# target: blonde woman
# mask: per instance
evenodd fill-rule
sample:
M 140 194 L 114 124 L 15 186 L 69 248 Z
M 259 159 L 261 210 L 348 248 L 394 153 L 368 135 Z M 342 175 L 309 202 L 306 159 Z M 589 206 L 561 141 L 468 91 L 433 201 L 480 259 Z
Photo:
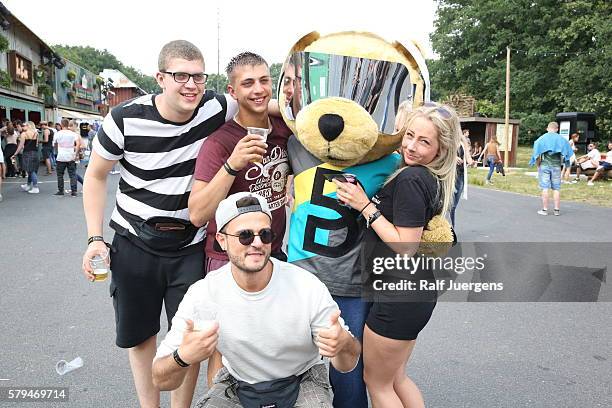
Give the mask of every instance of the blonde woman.
M 23 168 L 27 173 L 27 183 L 20 186 L 25 191 L 31 194 L 39 194 L 37 171 L 39 166 L 38 151 L 38 133 L 35 124 L 31 120 L 22 125 L 22 131 L 19 138 L 19 144 L 11 159 L 15 157 L 23 151 Z
M 410 113 L 401 146 L 402 164 L 370 202 L 360 186 L 335 180 L 338 199 L 360 212 L 367 221 L 368 229 L 365 234 L 364 251 L 366 262 L 373 273 L 381 273 L 374 268 L 376 259 L 395 258 L 397 254 L 414 256 L 424 228 L 436 214 L 446 215 L 451 207 L 456 175 L 456 153 L 462 138 L 459 120 L 455 112 L 447 105 L 427 104 Z M 364 377 L 374 408 L 424 407 L 423 397 L 416 384 L 405 375 L 405 368 L 416 342 L 417 336 L 430 319 L 436 304 L 437 296 L 435 291 L 417 291 L 414 298 L 397 298 L 391 295 L 374 294 L 374 303 L 369 313 L 364 332 Z M 430 279 L 433 272 L 422 269 L 411 271 L 400 269 L 382 271 L 385 276 L 395 282 L 411 279 Z
M 481 155 L 484 155 L 486 164 L 487 163 L 489 167 L 488 174 L 486 178 L 486 184 L 492 184 L 491 178 L 495 169 L 495 164 L 502 160 L 499 150 L 499 143 L 496 136 L 492 135 L 490 138 L 489 142 L 486 143 Z

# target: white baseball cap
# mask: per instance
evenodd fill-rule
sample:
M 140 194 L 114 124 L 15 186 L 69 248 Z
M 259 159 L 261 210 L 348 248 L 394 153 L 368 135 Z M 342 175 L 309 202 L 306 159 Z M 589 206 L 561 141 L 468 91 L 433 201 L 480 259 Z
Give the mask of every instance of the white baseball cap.
M 239 192 L 229 196 L 220 202 L 215 214 L 215 219 L 217 227 L 217 231 L 221 231 L 230 221 L 242 214 L 253 212 L 261 212 L 267 215 L 272 221 L 272 215 L 267 202 L 265 198 L 257 194 L 249 192 Z M 239 206 L 239 201 L 248 197 L 255 198 L 258 202 L 258 204 Z

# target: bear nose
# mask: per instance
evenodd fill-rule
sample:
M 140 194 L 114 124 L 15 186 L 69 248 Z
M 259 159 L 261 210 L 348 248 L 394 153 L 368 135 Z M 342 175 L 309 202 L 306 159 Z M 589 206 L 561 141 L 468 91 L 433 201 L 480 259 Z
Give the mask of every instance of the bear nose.
M 322 136 L 329 142 L 334 140 L 342 133 L 344 126 L 344 122 L 341 116 L 334 114 L 323 114 L 319 119 L 318 123 L 318 127 Z

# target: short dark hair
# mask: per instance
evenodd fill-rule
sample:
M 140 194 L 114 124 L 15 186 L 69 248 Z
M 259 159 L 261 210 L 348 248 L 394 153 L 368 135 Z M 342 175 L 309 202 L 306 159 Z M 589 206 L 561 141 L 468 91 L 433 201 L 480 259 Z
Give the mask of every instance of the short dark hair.
M 249 66 L 264 65 L 269 68 L 268 64 L 263 57 L 255 53 L 247 51 L 248 52 L 243 52 L 233 57 L 228 64 L 225 70 L 227 77 L 231 82 L 233 73 L 237 67 L 245 66 Z

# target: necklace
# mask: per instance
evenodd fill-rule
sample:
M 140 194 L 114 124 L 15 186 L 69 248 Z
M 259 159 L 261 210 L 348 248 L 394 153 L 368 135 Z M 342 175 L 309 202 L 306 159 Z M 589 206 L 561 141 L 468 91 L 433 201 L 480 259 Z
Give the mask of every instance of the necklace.
M 237 117 L 237 114 L 235 114 L 233 118 L 234 121 L 243 128 L 246 129 L 247 127 L 240 122 Z M 268 133 L 269 135 L 272 131 L 272 125 L 269 116 L 267 117 L 268 123 Z

